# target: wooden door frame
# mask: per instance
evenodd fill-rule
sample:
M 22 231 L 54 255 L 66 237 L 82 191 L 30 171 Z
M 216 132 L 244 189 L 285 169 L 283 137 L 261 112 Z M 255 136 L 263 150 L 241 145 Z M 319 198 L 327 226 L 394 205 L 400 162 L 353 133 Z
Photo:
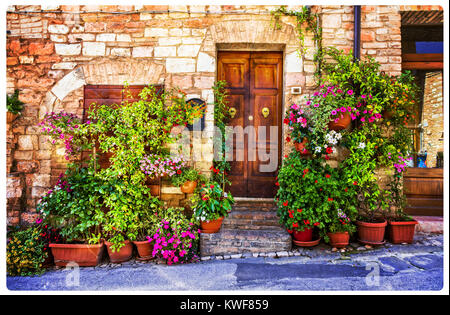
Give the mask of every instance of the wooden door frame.
M 279 99 L 279 105 L 277 109 L 278 113 L 278 119 L 277 123 L 278 129 L 278 148 L 277 167 L 277 171 L 281 166 L 285 143 L 282 140 L 284 131 L 282 121 L 283 123 L 283 115 L 285 103 L 285 53 L 284 48 L 283 50 L 263 49 L 257 49 L 253 50 L 247 49 L 216 49 L 216 79 L 219 80 L 219 61 L 221 53 L 248 53 L 250 62 L 249 65 L 249 85 L 252 79 L 251 76 L 251 65 L 252 55 L 263 54 L 269 54 L 271 53 L 279 55 L 281 58 L 281 68 L 277 75 L 280 79 L 279 92 L 280 92 Z M 250 102 L 253 100 L 251 100 L 250 85 L 248 89 L 249 105 L 247 106 L 251 106 Z M 248 114 L 249 107 L 244 109 L 246 116 Z M 245 160 L 248 165 L 248 158 L 246 155 Z M 248 189 L 246 194 L 248 195 Z M 248 155 L 247 151 L 245 154 Z

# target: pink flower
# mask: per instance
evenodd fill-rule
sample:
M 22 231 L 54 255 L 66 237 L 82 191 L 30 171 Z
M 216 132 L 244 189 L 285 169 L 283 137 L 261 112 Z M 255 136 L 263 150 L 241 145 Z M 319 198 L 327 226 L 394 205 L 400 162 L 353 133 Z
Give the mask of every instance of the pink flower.
M 353 95 L 353 90 L 350 90 L 346 93 L 348 93 L 348 95 Z

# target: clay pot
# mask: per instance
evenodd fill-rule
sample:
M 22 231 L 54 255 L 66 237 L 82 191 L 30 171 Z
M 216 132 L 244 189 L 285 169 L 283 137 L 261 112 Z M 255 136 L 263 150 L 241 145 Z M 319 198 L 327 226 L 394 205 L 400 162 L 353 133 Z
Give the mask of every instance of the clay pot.
M 384 110 L 382 113 L 384 119 L 389 119 L 393 117 L 394 113 L 393 111 Z
M 18 114 L 10 113 L 12 112 L 7 111 L 7 123 L 11 123 L 17 118 Z
M 77 263 L 80 266 L 94 266 L 98 265 L 101 259 L 104 247 L 103 243 L 94 245 L 80 244 L 52 244 L 48 244 L 51 249 L 51 252 L 54 258 L 55 266 L 66 266 L 68 263 L 73 262 Z
M 216 233 L 219 231 L 222 224 L 222 222 L 224 218 L 222 217 L 216 220 L 206 221 L 201 221 L 200 224 L 201 233 Z
M 412 243 L 413 241 L 415 230 L 415 225 L 419 223 L 416 221 L 389 221 L 388 232 L 390 242 L 395 244 L 408 243 Z
M 132 258 L 132 254 L 133 248 L 132 244 L 129 240 L 125 240 L 125 245 L 118 250 L 119 251 L 114 251 L 111 249 L 111 245 L 113 245 L 109 242 L 105 242 L 107 249 L 108 254 L 112 263 L 119 263 L 127 261 Z
M 308 242 L 312 241 L 313 235 L 313 228 L 307 228 L 302 231 L 293 231 L 292 235 L 293 235 L 294 240 L 302 242 Z
M 349 243 L 350 236 L 348 232 L 337 232 L 333 233 L 327 233 L 328 236 L 330 240 L 330 245 L 333 247 L 337 248 L 341 248 L 347 246 Z
M 181 191 L 188 194 L 193 193 L 195 189 L 197 186 L 197 181 L 186 181 L 181 187 Z
M 150 190 L 150 194 L 153 196 L 159 196 L 160 194 L 160 185 L 152 184 L 149 185 Z
M 295 149 L 303 155 L 308 155 L 311 153 L 306 149 L 306 145 L 308 142 L 309 141 L 305 138 L 304 138 L 301 143 L 297 142 L 294 142 Z
M 133 243 L 136 247 L 138 252 L 139 257 L 137 258 L 140 260 L 148 260 L 154 257 L 152 255 L 153 248 L 153 244 L 147 240 L 144 241 L 133 241 Z
M 328 124 L 328 128 L 331 130 L 338 131 L 348 128 L 351 122 L 351 117 L 349 113 L 347 112 L 343 113 L 339 113 L 336 117 L 335 119 L 339 118 L 338 119 L 337 123 L 333 118 Z
M 371 223 L 367 222 L 357 221 L 359 241 L 364 244 L 375 245 L 379 245 L 384 243 L 384 238 L 387 221 L 383 219 L 383 222 L 379 223 Z

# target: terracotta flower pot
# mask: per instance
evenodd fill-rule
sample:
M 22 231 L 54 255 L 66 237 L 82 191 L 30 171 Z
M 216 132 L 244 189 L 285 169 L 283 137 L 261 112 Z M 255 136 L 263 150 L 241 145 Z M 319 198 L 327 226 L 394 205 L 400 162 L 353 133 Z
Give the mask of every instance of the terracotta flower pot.
M 153 244 L 147 240 L 143 241 L 133 241 L 133 243 L 136 247 L 139 255 L 138 259 L 143 260 L 148 260 L 152 258 Z
M 7 123 L 12 123 L 18 116 L 18 114 L 10 113 L 12 112 L 7 111 Z
M 294 142 L 295 149 L 303 155 L 309 155 L 310 153 L 306 148 L 306 143 L 307 145 L 308 141 L 305 137 L 301 143 L 297 142 Z
M 219 231 L 222 224 L 222 222 L 224 218 L 222 217 L 216 220 L 206 221 L 201 221 L 200 224 L 200 228 L 202 233 L 216 233 Z
M 389 221 L 388 232 L 390 242 L 395 244 L 408 243 L 412 243 L 414 238 L 415 230 L 415 225 L 419 223 L 416 221 Z
M 373 245 L 379 245 L 384 243 L 384 238 L 387 221 L 385 220 L 380 223 L 371 223 L 367 222 L 357 221 L 358 228 L 358 232 L 359 240 L 361 243 Z
M 313 235 L 313 228 L 308 228 L 301 231 L 293 231 L 292 235 L 293 235 L 294 240 L 302 242 L 308 242 L 312 241 Z
M 52 244 L 48 244 L 51 249 L 51 252 L 54 258 L 55 266 L 66 266 L 67 263 L 74 262 L 81 266 L 96 266 L 100 261 L 104 248 L 103 243 L 94 245 L 82 244 Z
M 197 186 L 197 181 L 186 181 L 181 187 L 181 191 L 188 194 L 193 193 L 195 189 Z
M 113 251 L 111 248 L 112 243 L 108 242 L 105 242 L 107 249 L 108 254 L 112 263 L 119 263 L 127 261 L 132 258 L 132 254 L 133 248 L 132 243 L 128 240 L 126 240 L 124 246 L 122 247 L 117 251 Z
M 347 112 L 343 113 L 340 113 L 335 116 L 337 118 L 332 119 L 328 124 L 328 128 L 331 130 L 338 131 L 345 129 L 350 125 L 351 121 L 351 117 L 349 113 Z M 338 119 L 337 123 L 336 121 L 335 123 L 335 119 Z
M 159 196 L 160 194 L 160 185 L 152 184 L 149 185 L 150 190 L 150 194 L 153 196 Z
M 337 232 L 333 233 L 327 233 L 328 236 L 330 240 L 330 245 L 333 247 L 337 248 L 341 248 L 347 246 L 349 243 L 350 236 L 348 232 Z

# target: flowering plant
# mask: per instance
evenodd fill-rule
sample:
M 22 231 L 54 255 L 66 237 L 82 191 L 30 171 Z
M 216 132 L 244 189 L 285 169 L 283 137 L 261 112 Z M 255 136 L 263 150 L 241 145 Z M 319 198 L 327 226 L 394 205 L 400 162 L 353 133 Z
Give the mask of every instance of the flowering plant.
M 343 211 L 342 209 L 338 208 L 339 209 L 335 209 L 332 213 L 330 213 L 329 219 L 330 219 L 328 224 L 327 222 L 327 231 L 331 233 L 342 232 L 347 232 L 350 234 L 354 233 L 356 231 L 356 227 L 354 223 L 355 218 L 352 218 Z
M 203 176 L 195 169 L 190 167 L 186 167 L 184 168 L 178 169 L 175 174 L 171 177 L 171 181 L 172 185 L 179 187 L 188 181 L 196 181 L 200 179 L 202 179 L 202 181 L 204 181 Z
M 154 242 L 152 256 L 165 259 L 169 265 L 176 263 L 182 263 L 197 260 L 198 257 L 196 252 L 198 248 L 199 232 L 194 223 L 186 218 L 182 212 L 183 208 L 169 208 L 161 211 L 158 215 L 160 222 L 155 233 L 149 236 L 148 237 L 149 242 Z
M 182 169 L 187 167 L 187 162 L 182 156 L 172 157 L 162 157 L 155 154 L 151 154 L 144 156 L 140 163 L 141 169 L 145 174 L 151 178 L 167 176 L 173 176 L 177 174 L 179 175 L 182 173 Z
M 49 136 L 51 143 L 54 144 L 62 142 L 65 147 L 65 159 L 68 160 L 73 156 L 90 147 L 90 141 L 83 127 L 90 124 L 89 120 L 82 124 L 81 120 L 76 115 L 62 111 L 58 113 L 53 112 L 49 113 L 46 113 L 43 119 L 38 125 L 38 126 L 42 127 L 42 133 Z
M 218 219 L 221 217 L 227 217 L 229 212 L 230 212 L 234 203 L 234 199 L 231 193 L 224 192 L 219 183 L 212 181 L 202 184 L 195 192 L 190 201 L 194 212 L 194 218 L 198 221 L 209 221 Z
M 43 231 L 40 226 L 33 226 L 25 230 L 19 231 L 13 231 L 9 233 L 7 243 L 7 253 L 6 258 L 8 276 L 29 276 L 37 274 L 41 274 L 45 271 L 43 264 L 49 253 L 45 250 L 46 244 L 42 239 L 41 235 Z
M 290 133 L 290 138 L 287 138 L 288 143 L 292 139 L 293 141 L 301 143 L 306 136 L 307 138 L 310 133 L 310 127 L 308 126 L 308 122 L 307 113 L 297 104 L 292 104 L 288 109 L 285 114 L 284 123 L 288 126 Z
M 293 152 L 284 160 L 279 172 L 276 185 L 279 186 L 276 196 L 276 202 L 278 206 L 277 213 L 280 219 L 280 222 L 290 233 L 295 230 L 300 231 L 309 228 L 317 227 L 322 235 L 325 230 L 325 225 L 328 220 L 330 208 L 332 208 L 336 202 L 336 193 L 332 195 L 336 190 L 339 185 L 336 180 L 338 176 L 335 169 L 331 168 L 328 164 L 323 163 L 323 159 L 301 159 L 299 152 Z
M 54 227 L 60 231 L 63 242 L 87 242 L 91 243 L 97 240 L 104 214 L 101 208 L 100 195 L 102 183 L 95 175 L 92 169 L 72 167 L 66 171 L 66 176 L 61 174 L 59 179 L 54 188 L 49 190 L 39 201 L 37 207 L 37 211 L 42 215 L 43 223 Z

